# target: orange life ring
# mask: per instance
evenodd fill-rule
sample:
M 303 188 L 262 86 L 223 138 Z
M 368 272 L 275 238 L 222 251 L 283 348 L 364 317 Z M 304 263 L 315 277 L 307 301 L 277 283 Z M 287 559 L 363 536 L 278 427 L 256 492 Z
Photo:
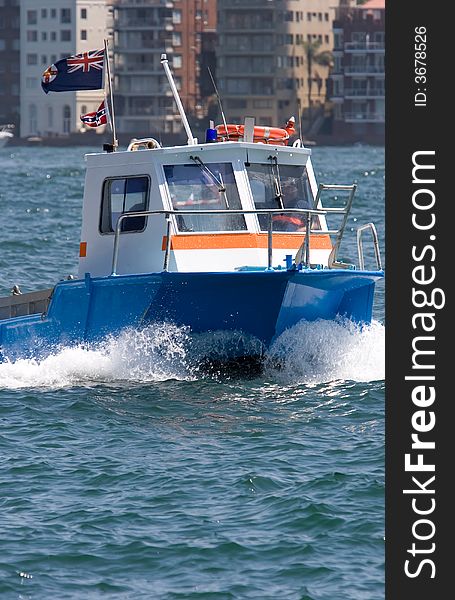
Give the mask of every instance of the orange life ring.
M 256 143 L 261 143 L 279 145 L 287 145 L 290 136 L 295 132 L 294 120 L 290 118 L 285 128 L 259 126 L 255 126 L 253 133 L 253 141 Z M 237 141 L 244 138 L 244 125 L 230 124 L 226 125 L 222 124 L 216 126 L 217 136 L 217 141 Z

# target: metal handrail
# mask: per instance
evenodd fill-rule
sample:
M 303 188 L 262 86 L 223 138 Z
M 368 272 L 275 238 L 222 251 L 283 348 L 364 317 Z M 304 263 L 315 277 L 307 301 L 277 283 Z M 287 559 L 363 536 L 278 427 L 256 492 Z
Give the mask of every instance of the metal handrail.
M 362 237 L 363 231 L 367 230 L 367 229 L 371 230 L 373 240 L 376 262 L 378 270 L 382 270 L 382 265 L 380 253 L 379 248 L 378 236 L 376 228 L 374 224 L 370 222 L 362 226 L 357 229 L 357 244 L 359 264 L 360 269 L 364 271 L 364 261 L 363 250 Z
M 125 213 L 119 216 L 115 230 L 114 245 L 112 262 L 111 277 L 116 275 L 118 260 L 121 229 L 123 221 L 129 218 L 145 217 L 157 215 L 164 215 L 167 222 L 166 244 L 163 269 L 164 271 L 168 270 L 170 254 L 171 237 L 170 232 L 172 215 L 180 216 L 187 215 L 197 216 L 218 215 L 231 215 L 235 214 L 246 215 L 252 214 L 259 215 L 269 215 L 267 232 L 268 236 L 268 269 L 272 269 L 273 231 L 273 224 L 272 219 L 274 214 L 302 214 L 306 216 L 305 240 L 305 266 L 309 267 L 309 243 L 310 235 L 335 235 L 339 234 L 339 229 L 332 230 L 328 229 L 325 230 L 311 229 L 311 216 L 334 214 L 345 214 L 347 207 L 342 208 L 306 209 L 299 209 L 295 208 L 289 209 L 225 209 L 213 210 L 209 209 L 199 210 L 169 210 L 141 211 Z M 345 186 L 332 186 L 333 188 L 344 189 Z
M 357 184 L 345 185 L 324 184 L 320 183 L 318 189 L 314 203 L 314 207 L 317 207 L 321 196 L 322 191 L 326 190 L 339 191 L 349 191 L 350 193 L 346 205 L 343 210 L 344 218 L 339 228 L 336 233 L 337 236 L 328 260 L 328 265 L 331 269 L 336 262 L 339 249 L 350 212 L 357 187 Z

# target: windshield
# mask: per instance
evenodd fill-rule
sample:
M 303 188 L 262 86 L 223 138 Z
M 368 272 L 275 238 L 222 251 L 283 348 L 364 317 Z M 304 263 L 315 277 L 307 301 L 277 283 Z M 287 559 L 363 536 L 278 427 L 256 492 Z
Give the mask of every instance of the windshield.
M 260 209 L 272 208 L 276 209 L 281 208 L 313 208 L 313 198 L 305 166 L 298 165 L 276 165 L 269 164 L 251 164 L 246 167 L 253 196 L 255 208 Z M 305 231 L 305 214 L 274 214 L 273 221 L 273 231 Z M 268 219 L 267 215 L 259 215 L 259 222 L 261 230 L 267 230 Z M 312 229 L 320 229 L 319 218 L 313 216 Z
M 202 210 L 213 210 L 242 209 L 231 163 L 203 163 L 199 161 L 194 164 L 174 165 L 164 165 L 164 171 L 172 203 L 173 210 L 190 210 L 196 212 Z M 195 215 L 177 216 L 177 223 L 179 231 L 204 231 L 225 231 L 246 230 L 244 215 Z

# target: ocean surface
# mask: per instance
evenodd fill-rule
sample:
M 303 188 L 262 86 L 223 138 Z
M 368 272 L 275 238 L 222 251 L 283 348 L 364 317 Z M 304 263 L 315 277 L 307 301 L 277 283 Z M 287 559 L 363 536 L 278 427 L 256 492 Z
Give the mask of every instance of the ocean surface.
M 215 373 L 202 376 L 187 357 L 186 332 L 170 325 L 121 336 L 96 349 L 66 348 L 40 362 L 25 360 L 0 365 L 0 597 L 6 599 L 179 599 L 374 600 L 384 597 L 384 282 L 377 284 L 373 323 L 362 330 L 348 323 L 300 323 L 277 339 L 263 373 Z M 85 172 L 84 148 L 7 148 L 0 149 L 0 295 L 8 295 L 14 283 L 24 292 L 53 286 L 58 280 L 77 273 L 82 198 Z M 365 146 L 313 148 L 313 162 L 319 182 L 359 184 L 356 198 L 340 256 L 355 258 L 355 226 L 375 221 L 384 251 L 384 149 Z M 367 266 L 373 266 L 371 245 L 365 236 Z

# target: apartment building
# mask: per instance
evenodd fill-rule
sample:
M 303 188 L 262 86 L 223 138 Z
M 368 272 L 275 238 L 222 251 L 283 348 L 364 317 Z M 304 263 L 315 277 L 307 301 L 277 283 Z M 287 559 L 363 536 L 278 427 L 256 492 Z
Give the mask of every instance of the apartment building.
M 217 75 L 226 113 L 231 121 L 243 121 L 244 115 L 255 116 L 257 124 L 279 126 L 285 123 L 290 115 L 298 116 L 299 108 L 307 114 L 310 105 L 314 116 L 317 108 L 325 104 L 331 50 L 333 46 L 333 29 L 334 5 L 338 4 L 332 0 L 218 0 L 218 24 Z
M 385 0 L 369 0 L 362 5 L 344 5 L 337 9 L 334 24 L 334 66 L 332 76 L 332 90 L 331 97 L 334 107 L 334 117 L 333 134 L 345 141 L 384 142 L 385 136 Z
M 162 134 L 179 134 L 183 129 L 161 62 L 161 54 L 166 53 L 183 103 L 189 116 L 200 117 L 206 109 L 206 99 L 203 95 L 204 81 L 201 66 L 207 58 L 202 59 L 202 48 L 211 51 L 210 41 L 214 38 L 216 27 L 216 2 L 211 0 L 108 0 L 113 9 L 112 22 L 114 54 L 114 80 L 116 123 L 118 134 L 149 135 L 157 137 Z
M 18 129 L 19 123 L 20 73 L 20 13 L 19 0 L 0 0 L 0 125 L 5 124 L 12 124 Z
M 107 9 L 105 0 L 43 0 L 39 3 L 35 0 L 20 0 L 20 85 L 21 95 L 20 99 L 21 137 L 38 136 L 46 137 L 61 136 L 85 130 L 79 118 L 80 114 L 95 110 L 99 105 L 103 97 L 103 90 L 73 92 L 65 92 L 44 94 L 41 88 L 41 77 L 46 68 L 60 59 L 86 51 L 102 48 L 106 37 Z

